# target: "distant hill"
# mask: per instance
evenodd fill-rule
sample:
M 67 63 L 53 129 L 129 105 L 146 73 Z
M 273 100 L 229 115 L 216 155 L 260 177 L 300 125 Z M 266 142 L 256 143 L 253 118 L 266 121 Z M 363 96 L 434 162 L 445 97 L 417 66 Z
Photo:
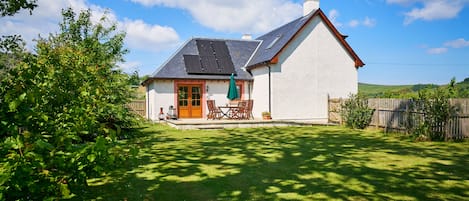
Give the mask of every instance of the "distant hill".
M 408 98 L 417 97 L 420 90 L 425 89 L 434 89 L 440 87 L 447 86 L 445 85 L 426 84 L 406 85 L 380 85 L 363 83 L 359 83 L 358 88 L 360 93 L 369 98 Z M 459 97 L 464 98 L 469 98 L 469 78 L 467 78 L 463 81 L 455 84 Z
M 359 92 L 363 93 L 364 94 L 379 94 L 386 91 L 395 91 L 411 89 L 414 86 L 412 85 L 380 85 L 363 83 L 359 83 Z

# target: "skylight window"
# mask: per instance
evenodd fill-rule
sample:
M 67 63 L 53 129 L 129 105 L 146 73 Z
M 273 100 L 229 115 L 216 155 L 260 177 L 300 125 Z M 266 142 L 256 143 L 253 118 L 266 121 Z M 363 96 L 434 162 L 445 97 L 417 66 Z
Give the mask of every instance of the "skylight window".
M 279 35 L 265 48 L 267 49 L 271 49 L 278 41 L 282 36 L 283 35 Z

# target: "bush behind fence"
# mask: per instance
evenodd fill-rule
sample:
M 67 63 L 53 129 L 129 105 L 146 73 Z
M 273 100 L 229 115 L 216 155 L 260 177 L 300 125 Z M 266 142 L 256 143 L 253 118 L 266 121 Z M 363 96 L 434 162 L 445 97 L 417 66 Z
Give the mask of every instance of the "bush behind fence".
M 418 124 L 423 118 L 425 114 L 410 110 L 412 109 L 411 104 L 415 104 L 411 100 L 405 99 L 368 99 L 368 104 L 374 111 L 373 117 L 370 125 L 373 126 L 383 128 L 387 131 L 404 131 Z M 451 99 L 450 103 L 458 109 L 458 114 L 452 117 L 445 127 L 436 127 L 439 131 L 444 132 L 447 139 L 460 139 L 469 137 L 469 99 Z M 341 123 L 340 110 L 344 99 L 329 99 L 329 122 Z

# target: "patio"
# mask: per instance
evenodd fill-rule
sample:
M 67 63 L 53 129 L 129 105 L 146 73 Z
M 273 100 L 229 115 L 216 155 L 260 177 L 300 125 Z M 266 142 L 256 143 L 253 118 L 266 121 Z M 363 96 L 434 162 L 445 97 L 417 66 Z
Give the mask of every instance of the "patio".
M 214 129 L 237 128 L 246 128 L 269 127 L 277 127 L 300 126 L 325 125 L 325 126 L 334 125 L 338 125 L 331 123 L 325 122 L 321 120 L 263 120 L 259 119 L 249 120 L 236 120 L 224 119 L 218 120 L 196 119 L 180 119 L 176 120 L 172 120 L 154 121 L 160 123 L 165 123 L 172 127 L 180 130 L 201 129 Z

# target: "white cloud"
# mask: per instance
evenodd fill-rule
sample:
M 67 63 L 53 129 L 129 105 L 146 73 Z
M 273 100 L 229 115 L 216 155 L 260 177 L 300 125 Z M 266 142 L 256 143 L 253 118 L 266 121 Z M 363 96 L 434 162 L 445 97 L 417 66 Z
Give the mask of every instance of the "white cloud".
M 118 63 L 118 65 L 123 71 L 128 72 L 134 71 L 138 71 L 142 64 L 140 62 L 136 61 L 128 61 L 130 62 Z
M 302 5 L 286 0 L 259 0 L 255 1 L 249 0 L 200 0 L 196 1 L 192 0 L 130 0 L 146 6 L 163 6 L 182 9 L 188 11 L 199 24 L 217 31 L 227 32 L 250 33 L 264 33 L 271 30 L 302 15 Z
M 151 25 L 147 24 L 141 20 L 126 20 L 120 24 L 126 32 L 126 43 L 130 48 L 135 49 L 148 50 L 158 52 L 166 49 L 171 48 L 179 44 L 180 39 L 177 33 L 173 28 L 164 26 L 155 25 Z
M 404 6 L 408 6 L 414 3 L 420 1 L 418 0 L 387 0 L 385 1 L 389 4 L 399 4 Z
M 351 20 L 345 25 L 352 28 L 360 27 L 358 26 L 374 27 L 376 24 L 376 20 L 367 16 L 364 20 L 354 19 Z M 333 10 L 330 10 L 328 16 L 331 22 L 337 27 L 342 27 L 343 25 L 342 23 L 337 20 L 340 15 L 339 11 L 335 9 L 331 9 Z
M 377 23 L 375 19 L 371 18 L 369 18 L 368 16 L 363 20 L 362 24 L 367 27 L 374 27 Z
M 468 0 L 386 0 L 387 3 L 392 4 L 396 4 L 404 6 L 411 6 L 416 4 L 420 5 L 417 7 L 413 7 L 412 10 L 405 13 L 405 17 L 404 24 L 407 25 L 417 20 L 423 20 L 428 21 L 444 19 L 451 19 L 457 17 L 461 11 L 469 2 Z
M 349 26 L 353 28 L 356 27 L 360 25 L 360 22 L 357 20 L 352 20 L 348 23 L 348 27 Z
M 5 17 L 0 18 L 0 25 L 3 29 L 0 29 L 0 35 L 9 35 L 20 34 L 27 41 L 29 45 L 28 47 L 31 48 L 30 44 L 33 39 L 38 38 L 38 35 L 44 36 L 48 36 L 49 33 L 58 32 L 58 24 L 61 19 L 61 12 L 62 8 L 71 7 L 75 9 L 81 9 L 86 8 L 84 2 L 80 0 L 72 1 L 42 0 L 37 2 L 38 6 L 33 11 L 31 16 L 28 10 L 22 10 L 17 14 L 13 16 Z
M 329 18 L 332 23 L 337 27 L 341 27 L 342 25 L 342 23 L 338 22 L 337 19 L 340 15 L 339 11 L 335 9 L 333 9 L 329 11 Z
M 447 48 L 441 47 L 439 48 L 431 48 L 427 49 L 427 53 L 430 54 L 442 54 L 447 52 L 448 50 Z
M 164 27 L 157 25 L 150 25 L 141 20 L 133 20 L 127 19 L 121 22 L 117 21 L 118 18 L 115 13 L 110 10 L 105 9 L 97 5 L 90 4 L 85 0 L 39 0 L 37 8 L 33 10 L 33 15 L 29 15 L 29 11 L 23 11 L 11 17 L 4 17 L 0 18 L 0 35 L 11 35 L 18 34 L 22 36 L 28 44 L 28 48 L 32 50 L 32 40 L 37 39 L 39 35 L 47 37 L 49 33 L 56 33 L 59 29 L 59 24 L 62 19 L 61 10 L 69 7 L 73 8 L 76 13 L 82 10 L 91 9 L 93 22 L 98 22 L 105 13 L 109 21 L 103 22 L 117 22 L 119 29 L 127 32 L 125 41 L 127 47 L 132 49 L 158 51 L 164 50 L 166 48 L 170 48 L 179 43 L 179 37 L 175 30 L 170 27 Z
M 454 40 L 445 42 L 443 45 L 443 47 L 435 48 L 429 48 L 426 46 L 422 46 L 422 48 L 427 49 L 427 53 L 430 54 L 442 54 L 447 52 L 452 48 L 456 49 L 457 48 L 462 48 L 469 47 L 469 42 L 462 38 L 461 38 Z
M 444 43 L 444 46 L 449 47 L 456 48 L 460 48 L 469 47 L 469 41 L 464 40 L 466 39 L 461 38 L 459 39 L 458 39 Z

